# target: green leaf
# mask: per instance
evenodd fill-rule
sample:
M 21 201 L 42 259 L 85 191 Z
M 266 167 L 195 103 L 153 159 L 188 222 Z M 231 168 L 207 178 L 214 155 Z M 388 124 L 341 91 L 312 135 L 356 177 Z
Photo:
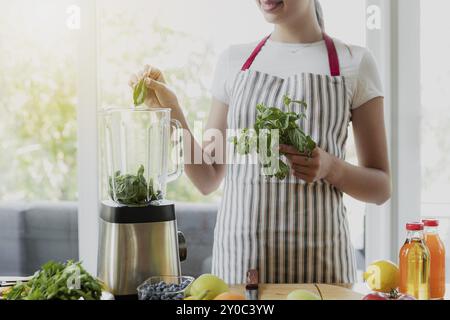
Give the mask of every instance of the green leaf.
M 259 154 L 260 161 L 265 164 L 272 155 L 271 150 L 266 150 L 266 154 L 262 154 L 262 143 L 261 139 L 267 140 L 268 144 L 266 144 L 271 146 L 273 142 L 271 130 L 278 130 L 280 143 L 290 145 L 296 148 L 299 152 L 310 156 L 316 147 L 316 144 L 311 137 L 306 135 L 299 126 L 298 121 L 306 118 L 306 114 L 303 111 L 299 113 L 291 112 L 284 112 L 280 109 L 274 107 L 270 108 L 263 104 L 256 105 L 257 113 L 257 118 L 253 129 L 254 135 L 251 134 L 249 129 L 244 129 L 238 137 L 232 137 L 230 141 L 235 147 L 236 152 L 240 154 L 245 155 L 255 151 Z M 279 168 L 278 172 L 272 172 L 270 167 L 263 165 L 263 171 L 270 177 L 274 176 L 281 180 L 285 179 L 289 173 L 289 168 L 286 163 L 280 160 Z M 289 108 L 293 104 L 298 104 L 306 108 L 307 104 L 304 101 L 294 100 L 287 96 L 283 96 L 283 101 L 284 105 Z
M 102 286 L 100 282 L 85 271 L 80 262 L 76 263 L 69 261 L 64 264 L 53 262 L 49 262 L 42 267 L 32 278 L 27 284 L 18 284 L 5 296 L 6 300 L 78 300 L 82 297 L 89 297 L 93 300 L 99 300 L 102 292 Z M 68 287 L 74 276 L 79 276 L 80 289 L 72 290 Z
M 136 107 L 142 105 L 145 101 L 147 94 L 147 88 L 145 84 L 145 78 L 141 79 L 135 87 L 134 89 L 133 96 L 134 104 Z
M 162 192 L 157 190 L 155 194 L 152 179 L 148 185 L 144 175 L 145 171 L 145 167 L 142 164 L 138 169 L 138 170 L 136 175 L 127 174 L 125 175 L 121 175 L 120 171 L 113 177 L 109 177 L 109 184 L 110 188 L 109 192 L 112 200 L 124 205 L 135 206 L 146 205 L 148 202 L 161 199 Z
M 307 108 L 307 103 L 304 101 L 298 100 L 294 100 L 287 96 L 284 96 L 283 101 L 283 102 L 286 107 L 290 107 L 293 104 L 298 104 L 306 108 Z
M 284 105 L 287 107 L 289 107 L 291 105 L 292 101 L 292 99 L 290 97 L 286 96 L 284 96 L 283 101 Z

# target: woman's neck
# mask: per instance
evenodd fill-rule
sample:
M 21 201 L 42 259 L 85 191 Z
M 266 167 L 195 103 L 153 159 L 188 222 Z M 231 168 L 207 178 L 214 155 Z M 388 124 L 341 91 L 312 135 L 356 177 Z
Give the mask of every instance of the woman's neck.
M 278 42 L 293 43 L 312 43 L 317 42 L 323 40 L 323 32 L 314 14 L 305 15 L 307 16 L 292 23 L 279 24 L 275 25 L 274 31 L 272 34 L 271 39 Z

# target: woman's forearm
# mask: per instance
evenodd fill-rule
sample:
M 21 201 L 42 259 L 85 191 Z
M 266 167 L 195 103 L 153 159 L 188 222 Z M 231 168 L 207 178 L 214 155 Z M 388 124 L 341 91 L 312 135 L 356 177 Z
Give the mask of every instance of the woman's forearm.
M 391 196 L 391 182 L 389 173 L 379 169 L 362 167 L 353 165 L 343 160 L 333 157 L 330 172 L 325 179 L 327 181 L 341 191 L 360 201 L 381 205 L 388 201 Z
M 208 195 L 216 191 L 220 186 L 224 176 L 224 170 L 220 164 L 216 164 L 209 153 L 208 154 L 196 140 L 190 131 L 185 131 L 185 160 L 186 158 L 185 170 L 186 174 L 200 192 L 204 195 Z
M 197 141 L 191 131 L 184 115 L 180 108 L 172 108 L 172 117 L 180 122 L 184 132 L 184 144 L 185 166 L 185 171 L 187 176 L 202 194 L 208 195 L 215 191 L 219 188 L 224 176 L 222 167 L 214 162 L 210 154 L 206 152 L 202 146 Z

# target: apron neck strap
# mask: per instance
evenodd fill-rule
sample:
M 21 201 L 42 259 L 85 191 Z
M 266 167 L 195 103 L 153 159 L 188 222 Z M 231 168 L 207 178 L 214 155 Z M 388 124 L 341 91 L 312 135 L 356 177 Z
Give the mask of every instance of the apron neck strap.
M 340 69 L 340 65 L 338 56 L 335 44 L 332 38 L 327 35 L 328 34 L 323 33 L 323 39 L 325 42 L 328 54 L 330 69 L 331 76 L 341 76 Z M 257 56 L 267 42 L 271 35 L 269 35 L 262 40 L 257 46 L 252 53 L 243 66 L 241 70 L 244 71 L 249 70 Z
M 243 71 L 249 70 L 257 56 L 260 52 L 261 50 L 267 42 L 271 35 L 270 35 L 266 37 L 257 45 L 257 46 L 252 53 L 245 63 L 242 68 L 242 72 Z
M 341 75 L 339 58 L 337 52 L 335 44 L 332 38 L 330 37 L 325 33 L 323 33 L 323 36 L 327 49 L 331 76 L 339 76 Z

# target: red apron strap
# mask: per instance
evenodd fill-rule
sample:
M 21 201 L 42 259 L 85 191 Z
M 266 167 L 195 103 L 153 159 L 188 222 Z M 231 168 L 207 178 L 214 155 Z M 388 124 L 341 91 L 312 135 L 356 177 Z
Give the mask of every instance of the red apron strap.
M 331 76 L 341 76 L 339 59 L 337 52 L 335 44 L 331 37 L 330 38 L 327 34 L 323 33 L 323 36 L 327 49 L 330 67 L 330 70 Z
M 323 37 L 325 42 L 328 54 L 330 69 L 331 76 L 341 76 L 340 70 L 340 66 L 339 59 L 335 45 L 333 39 L 323 32 Z M 261 50 L 267 42 L 271 35 L 269 35 L 262 40 L 255 49 L 250 56 L 243 66 L 241 70 L 244 71 L 248 70 L 252 65 L 257 56 Z
M 245 71 L 249 69 L 253 63 L 259 53 L 266 43 L 270 37 L 272 35 L 268 35 L 270 36 L 265 37 L 258 45 L 252 53 L 251 55 L 245 63 L 242 68 L 242 71 Z

